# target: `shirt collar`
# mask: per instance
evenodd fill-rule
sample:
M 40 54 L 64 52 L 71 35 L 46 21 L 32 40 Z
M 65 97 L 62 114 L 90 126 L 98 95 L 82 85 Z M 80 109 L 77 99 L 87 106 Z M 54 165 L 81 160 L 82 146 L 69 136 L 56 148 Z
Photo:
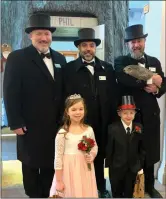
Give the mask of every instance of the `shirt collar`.
M 80 56 L 78 56 L 80 57 L 76 59 L 76 71 L 80 70 L 80 68 L 84 67 L 83 61 L 87 61 L 85 60 Z M 95 57 L 90 61 L 95 61 L 95 64 L 100 65 L 98 66 L 103 67 L 101 68 L 105 70 L 105 68 L 106 67 L 102 66 L 102 60 L 101 60 L 96 57 Z
M 50 49 L 48 49 L 48 51 L 43 54 L 45 54 L 50 53 Z M 37 50 L 39 53 L 39 54 L 43 53 Z
M 88 63 L 95 62 L 95 58 L 94 58 L 90 61 L 88 61 L 82 58 L 82 61 L 83 63 L 86 62 Z
M 132 129 L 132 121 L 129 126 L 124 123 L 124 122 L 121 118 L 121 121 L 126 131 L 127 126 L 128 127 L 129 127 L 131 132 Z

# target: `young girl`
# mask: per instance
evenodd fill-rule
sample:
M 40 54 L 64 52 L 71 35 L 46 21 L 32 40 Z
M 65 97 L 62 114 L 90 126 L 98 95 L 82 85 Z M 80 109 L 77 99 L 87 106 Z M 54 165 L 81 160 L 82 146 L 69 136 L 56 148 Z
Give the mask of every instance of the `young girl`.
M 84 119 L 86 112 L 85 104 L 83 98 L 79 95 L 75 94 L 70 96 L 66 99 L 64 117 L 64 124 L 57 134 L 55 141 L 55 173 L 50 192 L 50 197 L 52 197 L 58 193 L 58 191 L 63 192 L 63 197 L 80 198 L 92 198 L 92 197 L 96 198 L 98 197 L 96 181 L 94 167 L 93 162 L 97 154 L 98 148 L 96 142 L 94 147 L 92 149 L 89 154 L 82 151 L 78 150 L 78 144 L 82 139 L 83 135 L 89 137 L 95 140 L 94 133 L 92 127 L 88 126 L 84 123 Z M 88 169 L 87 163 L 91 163 L 91 170 Z

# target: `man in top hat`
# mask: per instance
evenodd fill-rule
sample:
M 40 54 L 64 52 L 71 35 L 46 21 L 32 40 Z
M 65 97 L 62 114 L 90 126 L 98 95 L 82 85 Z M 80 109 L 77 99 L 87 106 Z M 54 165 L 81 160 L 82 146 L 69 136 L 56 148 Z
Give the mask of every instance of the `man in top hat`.
M 59 53 L 49 48 L 52 41 L 52 33 L 57 29 L 50 26 L 50 16 L 42 13 L 38 13 L 30 16 L 30 26 L 25 29 L 25 32 L 28 33 L 32 43 L 29 47 L 11 52 L 7 60 L 4 78 L 4 101 L 10 128 L 17 134 L 17 157 L 22 163 L 22 167 L 23 181 L 25 192 L 30 198 L 40 198 L 49 196 L 49 191 L 52 181 L 54 173 L 54 143 L 60 117 L 60 109 L 62 106 L 63 101 L 62 76 L 61 66 L 66 64 L 65 57 Z
M 148 35 L 143 33 L 143 26 L 140 24 L 127 27 L 125 31 L 126 35 L 125 41 L 129 48 L 130 53 L 125 56 L 121 56 L 115 59 L 115 69 L 118 82 L 121 91 L 121 95 L 133 95 L 136 105 L 140 110 L 139 117 L 136 117 L 136 121 L 141 122 L 144 128 L 144 142 L 146 153 L 145 164 L 144 168 L 145 178 L 145 191 L 149 193 L 151 197 L 158 198 L 162 196 L 155 190 L 154 185 L 154 164 L 160 160 L 160 109 L 157 100 L 159 98 L 166 92 L 166 78 L 164 78 L 164 74 L 161 67 L 160 61 L 156 58 L 148 55 L 144 52 L 146 39 Z M 147 81 L 137 81 L 137 79 L 128 75 L 124 73 L 123 69 L 129 65 L 138 65 L 138 64 L 150 70 L 158 75 L 154 74 L 152 78 Z M 157 85 L 162 85 L 159 87 L 155 86 Z
M 143 129 L 141 124 L 133 122 L 137 110 L 134 101 L 133 96 L 122 96 L 121 102 L 118 108 L 118 114 L 121 120 L 122 121 L 115 122 L 108 127 L 108 141 L 106 153 L 106 167 L 109 167 L 109 176 L 112 190 L 113 198 L 133 198 L 133 194 L 136 177 L 138 172 L 142 172 L 144 161 L 144 157 L 145 153 L 142 142 L 142 133 Z
M 111 197 L 106 189 L 106 185 L 104 177 L 104 154 L 107 138 L 107 130 L 108 124 L 115 120 L 117 115 L 116 111 L 116 107 L 117 95 L 116 96 L 117 88 L 116 79 L 114 73 L 112 65 L 106 62 L 101 60 L 95 56 L 96 51 L 96 47 L 100 44 L 101 40 L 99 38 L 95 38 L 95 33 L 94 29 L 90 28 L 84 28 L 79 30 L 78 34 L 79 38 L 73 42 L 79 51 L 79 57 L 75 60 L 68 63 L 67 64 L 64 71 L 65 79 L 66 96 L 70 95 L 74 93 L 80 94 L 85 100 L 87 108 L 87 113 L 86 122 L 92 126 L 95 133 L 95 135 L 99 149 L 98 154 L 94 162 L 95 166 L 95 170 L 97 182 L 97 186 L 99 191 L 99 196 L 105 198 Z

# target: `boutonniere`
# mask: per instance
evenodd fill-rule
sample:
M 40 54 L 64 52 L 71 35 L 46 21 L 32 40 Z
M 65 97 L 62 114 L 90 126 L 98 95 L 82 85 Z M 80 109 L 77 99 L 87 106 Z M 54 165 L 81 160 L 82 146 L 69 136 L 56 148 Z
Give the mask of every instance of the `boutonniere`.
M 139 126 L 135 126 L 134 131 L 134 132 L 139 133 L 141 133 L 141 128 Z

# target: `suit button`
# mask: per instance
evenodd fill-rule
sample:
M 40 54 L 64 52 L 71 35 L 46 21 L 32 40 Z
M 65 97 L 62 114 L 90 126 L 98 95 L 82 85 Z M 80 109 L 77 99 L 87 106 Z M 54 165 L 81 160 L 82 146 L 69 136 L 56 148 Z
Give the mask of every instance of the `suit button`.
M 58 98 L 54 98 L 54 101 L 58 100 L 56 99 Z
M 156 111 L 155 113 L 154 111 L 154 115 L 157 115 Z

